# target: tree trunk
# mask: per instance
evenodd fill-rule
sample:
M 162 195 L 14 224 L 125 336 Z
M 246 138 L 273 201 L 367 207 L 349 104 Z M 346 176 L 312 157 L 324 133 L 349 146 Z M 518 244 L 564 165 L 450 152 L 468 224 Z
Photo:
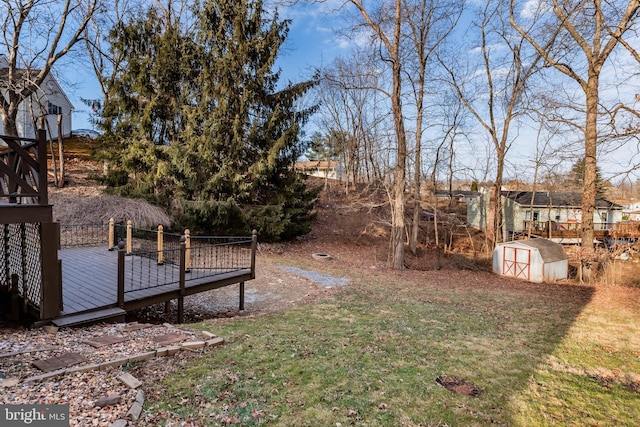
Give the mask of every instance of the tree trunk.
M 414 208 L 411 233 L 410 238 L 409 247 L 413 255 L 417 255 L 417 245 L 419 230 L 419 223 L 421 215 L 421 193 L 420 189 L 421 185 L 421 136 L 422 132 L 421 128 L 422 124 L 422 108 L 420 104 L 418 107 L 418 117 L 416 121 L 417 126 L 416 133 L 416 151 L 415 156 L 413 192 L 414 202 Z M 419 97 L 419 102 L 421 102 L 422 97 Z
M 597 111 L 599 98 L 598 89 L 599 84 L 597 72 L 590 70 L 586 91 L 586 113 L 585 136 L 585 151 L 583 184 L 582 205 L 582 236 L 583 259 L 593 258 L 594 250 L 594 236 L 595 238 L 593 218 L 595 209 L 596 191 L 596 158 L 597 136 Z
M 401 60 L 399 52 L 400 46 L 401 7 L 400 0 L 396 0 L 395 13 L 394 43 L 389 51 L 393 62 L 392 73 L 393 83 L 392 100 L 392 109 L 394 120 L 394 126 L 397 142 L 397 158 L 394 173 L 394 184 L 393 189 L 394 195 L 392 205 L 392 258 L 389 263 L 390 267 L 401 271 L 404 267 L 405 195 L 406 178 L 405 173 L 405 167 L 407 155 L 407 147 L 402 110 L 402 101 Z
M 504 158 L 505 153 L 504 152 L 498 152 L 497 172 L 494 187 L 494 191 L 492 195 L 494 198 L 492 202 L 494 212 L 493 219 L 493 233 L 494 245 L 504 240 L 503 231 L 503 212 L 501 192 L 503 178 Z
M 17 109 L 4 116 L 3 121 L 3 127 L 5 135 L 10 136 L 18 136 L 17 123 Z
M 58 187 L 60 188 L 64 187 L 65 179 L 64 156 L 63 140 L 62 131 L 62 115 L 58 115 L 57 119 L 58 139 L 58 156 L 60 164 L 59 163 L 60 169 L 60 174 L 58 182 Z

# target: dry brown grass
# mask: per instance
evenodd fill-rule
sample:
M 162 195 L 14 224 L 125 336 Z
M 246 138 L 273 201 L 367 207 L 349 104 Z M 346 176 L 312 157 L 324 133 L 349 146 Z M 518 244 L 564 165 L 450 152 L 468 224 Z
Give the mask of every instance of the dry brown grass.
M 68 224 L 104 223 L 112 218 L 117 222 L 131 220 L 134 226 L 141 228 L 149 228 L 158 226 L 169 227 L 172 223 L 171 217 L 161 208 L 140 199 L 131 199 L 112 195 L 100 194 L 84 194 L 80 197 L 77 191 L 61 189 L 51 194 L 50 199 L 54 206 L 54 217 L 59 223 Z
M 111 195 L 102 194 L 104 188 L 91 178 L 92 174 L 100 173 L 102 168 L 100 163 L 92 160 L 91 153 L 94 147 L 92 140 L 73 138 L 65 141 L 65 186 L 61 188 L 49 187 L 49 200 L 53 205 L 53 213 L 54 219 L 64 224 L 106 223 L 112 218 L 118 222 L 131 220 L 134 226 L 141 228 L 150 228 L 159 226 L 168 227 L 173 223 L 171 217 L 161 208 L 140 199 L 132 199 Z M 50 175 L 50 184 L 53 179 Z

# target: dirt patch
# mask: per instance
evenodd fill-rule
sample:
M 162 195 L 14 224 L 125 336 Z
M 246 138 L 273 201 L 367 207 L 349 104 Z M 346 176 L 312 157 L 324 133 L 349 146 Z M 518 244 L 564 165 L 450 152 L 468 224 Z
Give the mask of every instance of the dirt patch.
M 447 389 L 454 392 L 467 396 L 473 397 L 477 397 L 481 394 L 481 390 L 477 388 L 474 384 L 460 379 L 454 376 L 442 375 L 437 377 L 435 381 L 442 386 Z

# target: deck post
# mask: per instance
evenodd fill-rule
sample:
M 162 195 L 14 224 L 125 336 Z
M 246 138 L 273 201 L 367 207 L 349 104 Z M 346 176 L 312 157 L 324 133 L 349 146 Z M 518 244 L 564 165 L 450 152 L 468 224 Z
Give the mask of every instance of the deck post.
M 58 260 L 58 274 L 59 278 L 58 279 L 58 283 L 60 283 L 59 290 L 59 311 L 64 311 L 63 293 L 62 284 L 63 283 L 62 276 L 62 260 Z
M 132 252 L 132 221 L 128 220 L 126 224 L 126 253 L 129 254 Z
M 125 270 L 125 246 L 124 242 L 120 241 L 118 245 L 118 284 L 117 299 L 117 303 L 120 308 L 124 308 L 124 292 Z
M 239 309 L 241 312 L 244 311 L 244 297 L 245 285 L 244 281 L 243 281 L 239 283 Z
M 191 246 L 190 231 L 189 229 L 185 229 L 184 233 L 185 253 L 185 267 L 184 271 L 186 272 L 190 272 L 191 266 Z
M 112 251 L 115 247 L 115 222 L 114 218 L 110 218 L 109 220 L 108 231 L 108 250 Z
M 256 261 L 257 239 L 257 231 L 253 229 L 252 233 L 252 237 L 251 256 L 251 278 L 255 280 L 255 265 Z
M 184 319 L 184 306 L 185 284 L 186 260 L 186 238 L 182 237 L 180 243 L 180 261 L 179 278 L 180 294 L 178 300 L 178 323 L 183 323 Z
M 58 259 L 58 250 L 60 242 L 60 225 L 56 222 L 42 222 L 40 229 L 40 235 L 41 243 L 40 247 L 41 257 L 41 286 L 39 298 L 40 318 L 42 320 L 57 317 L 63 304 L 62 294 L 61 265 Z M 25 305 L 27 302 L 27 295 L 25 290 Z
M 37 130 L 37 142 L 38 140 L 37 152 L 39 168 L 38 175 L 38 199 L 39 205 L 44 206 L 48 205 L 48 182 L 47 159 L 47 152 L 46 133 L 45 129 L 42 128 Z
M 159 265 L 163 265 L 164 261 L 163 260 L 163 227 L 162 225 L 158 225 L 157 234 L 157 264 Z

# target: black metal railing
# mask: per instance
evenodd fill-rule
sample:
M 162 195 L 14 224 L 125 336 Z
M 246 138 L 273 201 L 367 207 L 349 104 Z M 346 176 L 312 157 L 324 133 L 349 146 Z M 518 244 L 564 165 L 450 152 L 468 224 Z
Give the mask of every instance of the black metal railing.
M 183 291 L 187 282 L 211 277 L 213 281 L 217 275 L 244 270 L 249 271 L 255 278 L 255 258 L 257 243 L 257 233 L 254 231 L 251 237 L 220 237 L 208 236 L 207 240 L 218 243 L 201 243 L 198 238 L 195 245 L 188 247 L 184 238 L 180 243 L 178 249 L 164 249 L 160 251 L 141 251 L 133 253 L 128 257 L 125 246 L 122 242 L 119 247 L 118 258 L 118 302 L 121 307 L 124 303 L 124 296 L 128 293 L 174 284 L 178 284 Z M 165 262 L 157 262 L 161 258 Z
M 90 246 L 102 246 L 107 244 L 108 240 L 108 223 L 86 223 L 82 224 L 60 224 L 60 244 L 61 248 L 81 247 Z

